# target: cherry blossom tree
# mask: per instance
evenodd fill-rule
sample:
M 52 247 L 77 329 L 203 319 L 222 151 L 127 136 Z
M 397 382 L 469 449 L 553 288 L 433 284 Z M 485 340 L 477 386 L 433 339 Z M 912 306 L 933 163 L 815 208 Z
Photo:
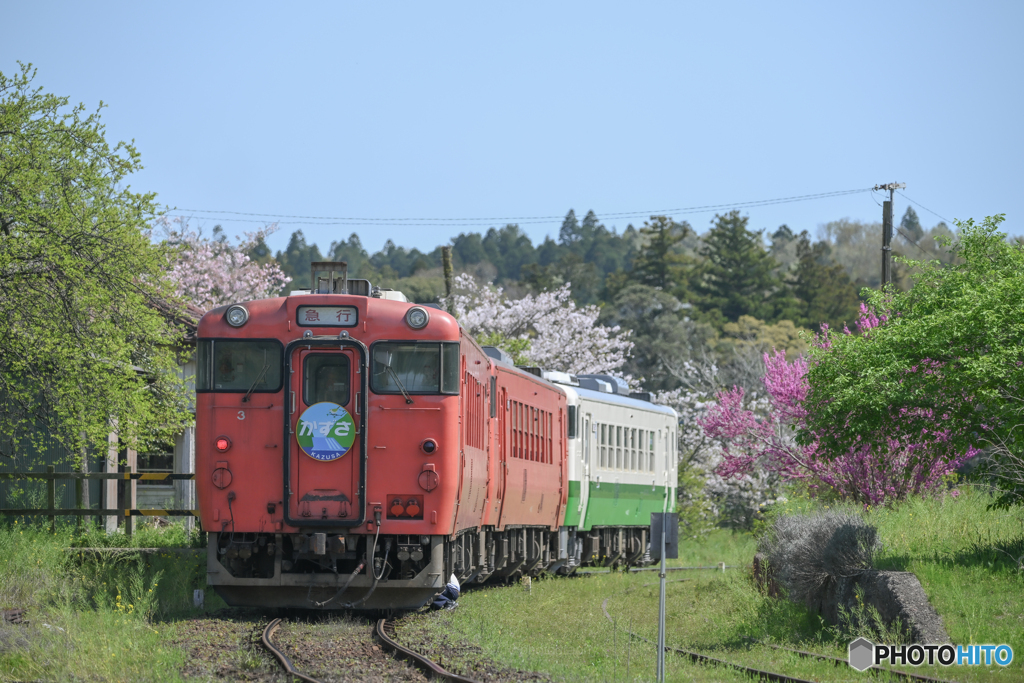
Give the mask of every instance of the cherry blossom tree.
M 445 302 L 466 330 L 484 342 L 501 347 L 512 355 L 518 364 L 533 364 L 549 369 L 578 374 L 611 373 L 623 365 L 633 345 L 628 331 L 597 324 L 599 309 L 595 306 L 577 307 L 571 296 L 570 284 L 566 283 L 559 288 L 516 299 L 509 299 L 502 289 L 489 284 L 481 285 L 473 276 L 463 273 L 455 278 L 455 290 L 450 301 Z
M 193 229 L 186 218 L 170 218 L 163 216 L 155 221 L 172 256 L 168 276 L 174 284 L 177 295 L 204 311 L 226 304 L 275 296 L 292 278 L 285 275 L 276 262 L 260 263 L 252 259 L 248 254 L 257 244 L 278 229 L 275 223 L 255 232 L 246 232 L 244 238 L 237 238 L 234 244 L 216 227 L 211 238 L 204 235 L 201 229 Z
M 723 442 L 706 432 L 700 422 L 717 406 L 716 397 L 722 390 L 723 377 L 735 377 L 735 372 L 724 373 L 708 354 L 674 365 L 673 374 L 684 386 L 674 390 L 654 394 L 654 402 L 672 407 L 679 416 L 678 443 L 680 482 L 680 505 L 701 505 L 704 500 L 711 504 L 710 517 L 723 525 L 736 528 L 749 528 L 760 508 L 780 498 L 782 479 L 778 473 L 764 468 L 752 468 L 746 472 L 723 474 L 720 470 L 727 457 Z M 770 405 L 764 392 L 751 391 L 742 393 L 742 408 L 754 415 L 766 416 Z M 687 490 L 682 481 L 685 475 L 703 482 L 703 490 Z

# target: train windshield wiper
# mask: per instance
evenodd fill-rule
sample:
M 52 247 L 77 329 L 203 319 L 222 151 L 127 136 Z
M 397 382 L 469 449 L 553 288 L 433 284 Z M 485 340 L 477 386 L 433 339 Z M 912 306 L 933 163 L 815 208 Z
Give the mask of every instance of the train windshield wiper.
M 399 378 L 397 374 L 393 369 L 389 363 L 386 367 L 386 369 L 390 374 L 396 383 L 406 401 L 406 404 L 412 404 L 413 402 Z
M 263 379 L 270 366 L 269 362 L 267 360 L 267 353 L 264 349 L 264 365 L 242 400 L 243 403 L 248 402 L 258 383 Z

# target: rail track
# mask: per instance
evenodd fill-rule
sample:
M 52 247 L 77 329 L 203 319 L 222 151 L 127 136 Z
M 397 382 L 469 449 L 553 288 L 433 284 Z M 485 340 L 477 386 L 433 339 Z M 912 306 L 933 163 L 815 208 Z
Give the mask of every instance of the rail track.
M 755 677 L 759 680 L 774 681 L 778 683 L 813 683 L 813 682 L 784 674 L 762 670 L 737 663 L 723 660 L 701 653 L 666 645 L 666 651 L 686 657 L 697 663 L 712 664 L 734 669 Z M 872 667 L 867 671 L 876 675 L 887 675 L 909 681 L 922 681 L 928 683 L 956 683 L 944 679 L 940 679 L 889 668 Z M 830 656 L 785 647 L 754 640 L 753 642 L 770 648 L 795 654 L 804 658 L 811 658 L 830 662 L 837 666 L 849 665 L 847 660 Z M 627 629 L 627 636 L 658 647 L 656 643 Z M 607 608 L 608 602 L 612 596 L 608 596 L 602 603 L 602 610 L 605 616 L 610 622 L 615 623 Z M 621 594 L 627 594 L 637 589 L 657 584 L 660 582 L 650 582 L 626 590 Z M 671 584 L 691 580 L 686 578 L 667 581 Z
M 396 657 L 409 661 L 422 670 L 428 678 L 456 683 L 481 683 L 477 680 L 450 672 L 425 656 L 398 643 L 394 638 L 394 622 L 380 618 L 374 625 L 374 635 L 378 638 L 385 650 L 393 653 Z M 304 674 L 297 670 L 289 657 L 273 643 L 273 636 L 282 623 L 282 619 L 278 618 L 268 623 L 261 637 L 262 644 L 277 660 L 287 673 L 307 683 L 323 683 L 323 681 Z

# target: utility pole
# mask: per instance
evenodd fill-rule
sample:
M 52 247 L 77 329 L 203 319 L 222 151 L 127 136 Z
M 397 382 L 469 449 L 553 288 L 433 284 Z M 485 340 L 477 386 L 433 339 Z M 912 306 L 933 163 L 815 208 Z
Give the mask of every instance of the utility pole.
M 446 298 L 445 296 L 447 312 L 454 314 L 452 298 L 452 284 L 453 272 L 451 252 L 451 246 L 442 246 L 442 253 L 443 270 Z
M 890 194 L 889 200 L 883 202 L 883 236 L 881 282 L 882 289 L 892 282 L 891 263 L 891 244 L 893 233 L 893 198 L 895 189 L 902 189 L 906 187 L 905 183 L 897 183 L 881 184 L 874 186 L 873 190 L 888 190 Z

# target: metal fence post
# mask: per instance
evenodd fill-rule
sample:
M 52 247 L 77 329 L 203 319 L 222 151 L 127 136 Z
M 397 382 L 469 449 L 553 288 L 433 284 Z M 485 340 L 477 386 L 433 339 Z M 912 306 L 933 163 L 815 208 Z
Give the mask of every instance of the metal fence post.
M 126 507 L 125 514 L 125 533 L 128 538 L 132 538 L 134 523 L 130 512 L 136 508 L 136 489 L 134 485 L 134 481 L 129 476 L 124 482 L 125 489 L 124 502 Z M 125 465 L 125 472 L 130 476 L 133 470 L 132 465 Z
M 78 478 L 74 480 L 75 482 L 76 509 L 82 510 L 83 506 L 83 486 L 88 486 L 88 481 L 84 479 Z M 80 531 L 83 519 L 82 515 L 78 515 L 76 518 L 76 531 Z
M 53 476 L 56 468 L 52 465 L 47 465 L 47 473 L 49 475 L 47 482 L 47 508 L 49 512 L 50 526 L 51 533 L 55 533 L 55 517 L 53 513 L 55 506 L 55 479 Z

